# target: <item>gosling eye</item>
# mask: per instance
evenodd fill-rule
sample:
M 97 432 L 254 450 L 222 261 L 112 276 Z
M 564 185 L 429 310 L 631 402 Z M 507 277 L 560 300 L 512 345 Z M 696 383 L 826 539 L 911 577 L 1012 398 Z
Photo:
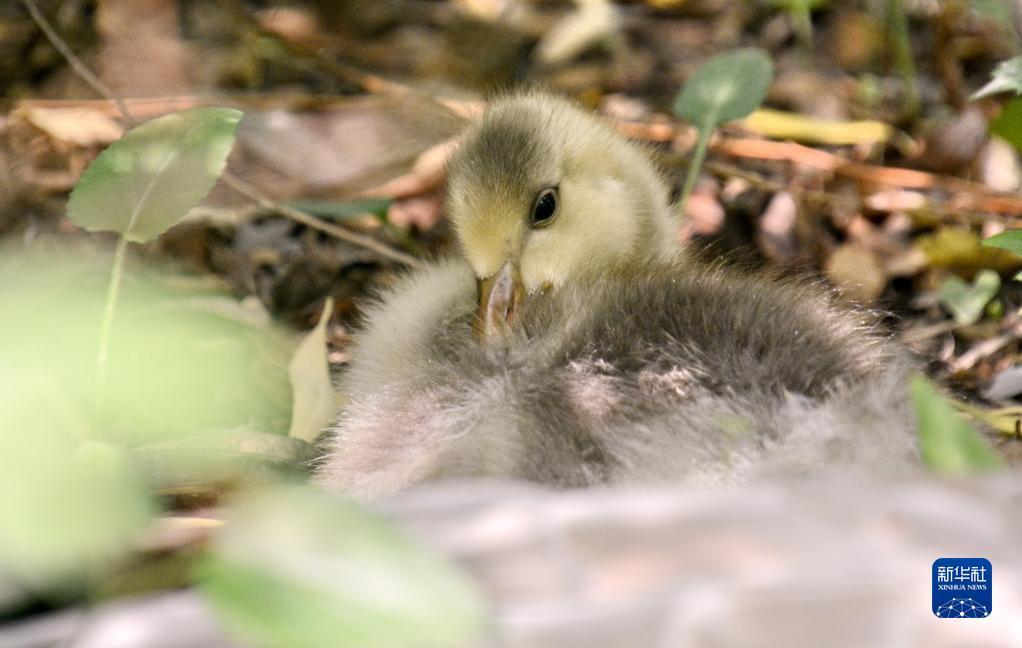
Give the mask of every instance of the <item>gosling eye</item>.
M 558 206 L 558 193 L 556 187 L 549 187 L 539 192 L 533 206 L 531 218 L 531 226 L 534 228 L 541 228 L 547 226 L 553 219 L 557 212 Z

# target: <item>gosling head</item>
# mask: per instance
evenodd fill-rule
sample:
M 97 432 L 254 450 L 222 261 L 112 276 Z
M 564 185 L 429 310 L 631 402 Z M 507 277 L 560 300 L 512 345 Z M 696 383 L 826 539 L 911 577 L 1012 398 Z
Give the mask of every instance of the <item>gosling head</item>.
M 503 333 L 516 316 L 525 294 L 555 290 L 592 268 L 669 255 L 675 251 L 675 228 L 668 203 L 668 190 L 644 150 L 624 140 L 599 118 L 563 99 L 531 91 L 496 100 L 475 127 L 466 135 L 448 167 L 447 209 L 464 254 L 480 282 L 477 333 L 484 340 Z

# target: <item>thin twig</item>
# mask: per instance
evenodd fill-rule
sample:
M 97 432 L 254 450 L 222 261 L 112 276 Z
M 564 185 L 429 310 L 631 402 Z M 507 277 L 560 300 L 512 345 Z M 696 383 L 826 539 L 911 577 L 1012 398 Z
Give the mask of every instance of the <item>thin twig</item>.
M 422 263 L 413 256 L 394 249 L 379 241 L 321 220 L 310 214 L 280 204 L 266 196 L 250 185 L 228 171 L 224 171 L 222 178 L 225 184 L 265 209 L 274 211 L 287 218 L 352 244 L 369 250 L 385 258 L 410 267 L 417 267 Z M 49 23 L 33 0 L 20 0 L 51 43 L 68 62 L 72 68 L 95 92 L 114 103 L 126 122 L 132 127 L 138 124 L 123 98 L 91 71 L 87 65 L 76 55 Z
M 371 237 L 356 233 L 324 221 L 304 212 L 277 203 L 265 197 L 253 187 L 227 170 L 221 176 L 225 184 L 265 209 L 274 211 L 292 220 L 350 243 L 370 250 L 384 257 L 410 267 L 417 267 L 422 263 L 413 256 L 393 249 Z
M 123 99 L 116 94 L 113 89 L 92 72 L 89 68 L 71 49 L 55 30 L 33 0 L 22 0 L 22 3 L 28 11 L 33 19 L 50 42 L 67 61 L 75 72 L 97 93 L 113 101 L 126 120 L 134 126 L 137 122 Z

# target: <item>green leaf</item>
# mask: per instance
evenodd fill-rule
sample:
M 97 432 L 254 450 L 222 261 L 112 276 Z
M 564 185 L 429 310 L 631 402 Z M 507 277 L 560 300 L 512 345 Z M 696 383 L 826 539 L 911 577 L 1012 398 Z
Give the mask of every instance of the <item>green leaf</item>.
M 999 115 L 990 123 L 990 132 L 1004 139 L 1018 150 L 1022 152 L 1022 98 L 1015 98 L 1003 106 Z
M 939 298 L 942 305 L 953 315 L 955 322 L 959 325 L 970 325 L 979 320 L 985 307 L 997 293 L 1000 287 L 1000 276 L 992 270 L 983 270 L 976 277 L 972 284 L 967 283 L 958 276 L 950 276 L 941 286 Z
M 148 523 L 154 506 L 121 447 L 97 441 L 79 443 L 79 439 L 87 430 L 66 396 L 54 390 L 46 371 L 9 376 L 0 375 L 0 553 L 0 565 L 27 580 L 45 586 L 99 567 L 129 551 L 132 538 Z
M 452 567 L 402 536 L 392 527 L 353 504 L 305 487 L 288 487 L 258 493 L 241 502 L 215 540 L 210 557 L 204 562 L 199 575 L 200 587 L 226 625 L 246 642 L 258 646 L 280 648 L 357 648 L 464 645 L 479 637 L 485 618 L 483 603 L 470 581 Z
M 982 241 L 982 245 L 992 247 L 1003 249 L 1018 255 L 1022 256 L 1022 230 L 1007 230 L 999 234 L 987 238 Z
M 993 71 L 992 78 L 987 84 L 970 97 L 974 100 L 988 96 L 1005 92 L 1012 92 L 1018 95 L 1022 95 L 1022 55 L 1002 62 Z
M 89 231 L 115 231 L 134 242 L 145 242 L 153 239 L 175 224 L 212 188 L 225 165 L 242 111 L 217 106 L 187 110 L 158 118 L 134 128 L 100 154 L 88 167 L 71 194 L 67 212 L 74 223 Z
M 289 436 L 312 443 L 336 415 L 337 405 L 337 396 L 330 378 L 327 354 L 326 327 L 333 313 L 333 299 L 327 299 L 321 316 L 316 326 L 300 342 L 289 365 L 289 374 L 291 382 L 293 398 L 292 417 Z
M 916 412 L 922 456 L 927 465 L 936 472 L 949 475 L 959 475 L 991 470 L 1003 467 L 1003 461 L 989 446 L 983 437 L 958 414 L 952 406 L 928 380 L 918 375 L 911 381 L 911 390 Z
M 0 313 L 25 313 L 31 316 L 0 317 L 0 384 L 18 384 L 24 375 L 45 374 L 47 389 L 27 392 L 29 410 L 57 415 L 56 406 L 47 401 L 49 391 L 61 396 L 57 403 L 67 402 L 59 428 L 83 430 L 77 434 L 133 446 L 180 438 L 202 430 L 245 428 L 287 434 L 292 398 L 286 368 L 294 348 L 292 336 L 255 315 L 247 322 L 243 314 L 229 311 L 235 299 L 212 289 L 201 290 L 175 273 L 157 275 L 142 267 L 131 268 L 121 290 L 116 335 L 111 339 L 107 405 L 103 425 L 94 426 L 96 332 L 101 318 L 108 258 L 97 255 L 84 258 L 81 250 L 52 244 L 27 253 L 0 246 Z M 34 421 L 28 417 L 26 434 L 33 435 Z M 6 433 L 0 402 L 0 434 Z
M 230 482 L 252 482 L 305 476 L 318 453 L 309 443 L 290 437 L 241 428 L 226 430 L 209 430 L 180 439 L 144 445 L 133 449 L 132 456 L 150 487 L 159 491 L 178 490 L 187 488 L 210 487 Z
M 724 123 L 743 118 L 755 110 L 762 104 L 773 78 L 773 65 L 768 55 L 760 49 L 748 48 L 733 51 L 714 57 L 700 67 L 685 85 L 674 104 L 674 113 L 696 125 L 702 130 L 713 128 Z
M 692 122 L 700 131 L 679 200 L 677 208 L 681 214 L 685 214 L 685 206 L 694 186 L 708 147 L 710 136 L 714 128 L 721 124 L 745 117 L 761 105 L 772 81 L 773 65 L 766 53 L 759 49 L 749 48 L 735 50 L 715 57 L 697 69 L 677 97 L 673 107 L 675 114 Z

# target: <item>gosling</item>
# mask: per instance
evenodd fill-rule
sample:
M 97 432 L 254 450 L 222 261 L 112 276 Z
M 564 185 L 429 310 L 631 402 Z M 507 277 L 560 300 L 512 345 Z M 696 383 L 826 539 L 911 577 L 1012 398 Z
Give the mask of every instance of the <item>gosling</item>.
M 840 470 L 897 473 L 913 470 L 920 461 L 907 394 L 908 362 L 876 329 L 869 314 L 838 306 L 820 286 L 745 273 L 693 260 L 678 243 L 668 188 L 644 149 L 619 137 L 607 123 L 563 99 L 535 91 L 498 98 L 465 137 L 449 164 L 446 211 L 459 239 L 462 256 L 433 262 L 411 274 L 369 308 L 341 386 L 348 400 L 332 429 L 317 478 L 323 485 L 363 499 L 387 496 L 427 480 L 462 478 L 522 479 L 565 487 L 676 482 L 709 487 L 743 484 L 759 478 Z

